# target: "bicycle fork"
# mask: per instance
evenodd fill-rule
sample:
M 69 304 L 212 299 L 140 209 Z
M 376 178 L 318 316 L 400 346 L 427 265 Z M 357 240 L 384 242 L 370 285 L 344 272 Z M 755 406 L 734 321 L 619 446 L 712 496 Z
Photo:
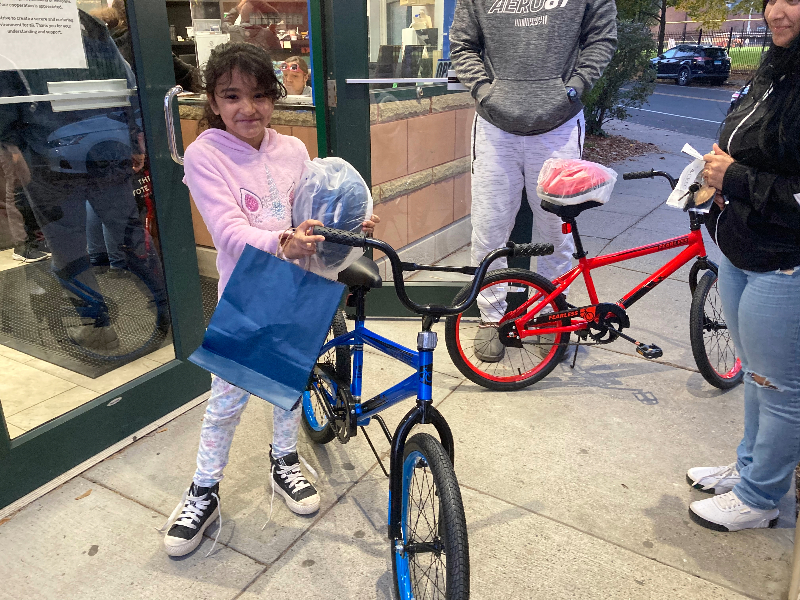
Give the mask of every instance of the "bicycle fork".
M 452 462 L 454 461 L 454 443 L 451 429 L 443 416 L 432 404 L 432 375 L 433 351 L 437 342 L 436 332 L 422 331 L 418 335 L 419 366 L 418 370 L 419 378 L 417 401 L 416 406 L 408 412 L 398 426 L 393 437 L 390 458 L 390 488 L 388 536 L 390 540 L 402 539 L 401 521 L 402 517 L 402 476 L 405 442 L 415 424 L 431 424 L 436 429 L 443 447 Z

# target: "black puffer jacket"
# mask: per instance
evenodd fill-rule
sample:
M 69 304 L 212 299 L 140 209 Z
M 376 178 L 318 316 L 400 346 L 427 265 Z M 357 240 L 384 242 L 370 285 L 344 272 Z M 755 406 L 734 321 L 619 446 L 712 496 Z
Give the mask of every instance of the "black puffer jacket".
M 721 133 L 719 146 L 736 160 L 725 172 L 722 191 L 729 203 L 722 212 L 714 205 L 708 220 L 709 231 L 727 258 L 740 269 L 759 272 L 793 268 L 800 265 L 800 167 L 799 152 L 786 153 L 787 158 L 776 160 L 775 155 L 764 152 L 758 143 L 762 122 L 779 86 L 792 86 L 797 90 L 795 75 L 769 76 L 769 72 L 754 81 L 744 101 L 728 117 Z M 793 141 L 800 146 L 800 140 Z

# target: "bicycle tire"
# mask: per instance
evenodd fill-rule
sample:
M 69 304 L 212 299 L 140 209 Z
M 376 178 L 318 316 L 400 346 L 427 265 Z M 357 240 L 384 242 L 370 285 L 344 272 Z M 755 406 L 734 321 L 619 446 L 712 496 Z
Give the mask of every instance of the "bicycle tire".
M 469 553 L 466 520 L 459 487 L 451 461 L 439 441 L 427 433 L 419 433 L 408 439 L 405 446 L 402 475 L 402 540 L 393 540 L 391 548 L 395 597 L 402 600 L 428 598 L 445 600 L 468 600 L 470 587 Z M 407 551 L 422 544 L 422 551 Z
M 328 364 L 332 364 L 335 369 L 337 380 L 349 384 L 351 379 L 351 355 L 349 346 L 336 346 L 334 349 L 330 350 L 324 355 L 319 357 L 318 363 Z M 337 337 L 347 334 L 348 330 L 344 311 L 337 310 L 332 321 L 325 343 Z
M 694 291 L 690 312 L 690 338 L 693 355 L 698 368 L 704 379 L 713 386 L 723 390 L 731 389 L 740 383 L 743 377 L 740 360 L 736 357 L 735 348 L 726 327 L 717 290 L 717 274 L 712 271 L 707 271 L 700 280 Z
M 310 382 L 308 390 L 303 394 L 302 407 L 303 416 L 302 421 L 304 429 L 311 440 L 319 444 L 325 444 L 331 441 L 336 437 L 335 432 L 328 421 L 324 408 L 321 403 L 325 401 L 324 397 L 336 398 L 337 394 L 332 384 L 335 380 L 336 385 L 349 385 L 350 379 L 351 359 L 349 346 L 337 346 L 320 356 Z M 325 343 L 347 333 L 346 319 L 343 311 L 337 309 L 332 322 Z M 329 381 L 323 381 L 326 376 Z
M 486 388 L 499 391 L 509 391 L 521 389 L 536 383 L 550 373 L 563 358 L 567 350 L 570 336 L 569 332 L 557 334 L 550 343 L 538 341 L 523 342 L 523 348 L 506 347 L 503 358 L 496 362 L 487 363 L 477 358 L 474 348 L 468 345 L 478 331 L 479 318 L 469 319 L 460 314 L 446 318 L 445 329 L 446 346 L 451 359 L 460 372 L 471 381 Z M 537 273 L 522 269 L 500 269 L 489 273 L 482 284 L 481 294 L 486 300 L 496 296 L 496 291 L 488 289 L 500 285 L 510 286 L 516 291 L 515 303 L 519 304 L 529 297 L 530 291 L 547 296 L 555 290 L 553 283 Z M 567 310 L 567 304 L 562 294 L 551 301 L 550 308 L 554 311 Z M 469 286 L 464 286 L 453 302 L 458 303 L 468 294 Z M 549 348 L 545 355 L 533 354 L 526 346 L 535 350 Z M 499 305 L 497 310 L 506 311 Z M 528 286 L 527 291 L 520 286 Z M 518 292 L 526 293 L 523 297 Z
M 146 281 L 141 274 L 129 269 L 106 271 L 92 269 L 93 286 L 67 288 L 66 293 L 59 287 L 57 292 L 63 299 L 56 309 L 49 311 L 50 330 L 63 350 L 82 358 L 102 362 L 127 362 L 156 350 L 162 345 L 170 330 L 170 319 L 166 297 L 160 298 L 152 285 Z M 101 336 L 93 336 L 95 332 L 102 332 Z M 75 292 L 81 293 L 83 297 L 77 296 Z

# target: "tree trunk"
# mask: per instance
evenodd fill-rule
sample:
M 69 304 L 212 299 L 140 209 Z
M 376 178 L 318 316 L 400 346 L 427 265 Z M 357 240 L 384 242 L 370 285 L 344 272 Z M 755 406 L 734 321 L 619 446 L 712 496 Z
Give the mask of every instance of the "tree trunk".
M 666 23 L 667 0 L 661 0 L 661 11 L 659 24 L 658 41 L 658 55 L 662 54 L 664 50 L 665 27 Z

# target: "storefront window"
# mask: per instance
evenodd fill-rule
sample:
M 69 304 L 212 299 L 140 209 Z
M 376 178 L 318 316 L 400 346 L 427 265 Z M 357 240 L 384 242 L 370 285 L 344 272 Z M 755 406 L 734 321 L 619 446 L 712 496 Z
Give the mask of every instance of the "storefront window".
M 462 266 L 470 263 L 469 246 L 471 233 L 470 208 L 470 134 L 474 115 L 473 100 L 468 92 L 449 92 L 444 82 L 420 81 L 432 78 L 446 78 L 449 67 L 449 30 L 455 7 L 455 0 L 430 0 L 428 4 L 407 0 L 368 0 L 369 41 L 369 78 L 385 81 L 370 84 L 371 166 L 375 211 L 382 219 L 375 234 L 400 250 L 406 260 L 424 263 L 446 263 Z M 444 279 L 465 279 L 465 276 L 421 272 L 410 276 L 415 280 L 440 281 Z M 379 258 L 384 278 L 391 279 L 391 273 Z
M 173 54 L 181 61 L 194 68 L 202 69 L 214 47 L 228 41 L 249 43 L 264 48 L 272 57 L 279 80 L 285 83 L 291 96 L 286 101 L 293 104 L 313 104 L 311 97 L 309 22 L 307 2 L 250 0 L 231 1 L 221 0 L 202 1 L 178 0 L 166 0 L 172 43 Z M 198 92 L 202 89 L 191 89 Z
M 222 1 L 166 0 L 170 29 L 173 34 L 172 51 L 177 58 L 194 69 L 193 77 L 182 83 L 176 66 L 176 80 L 189 92 L 178 97 L 184 149 L 196 139 L 205 101 L 200 72 L 215 46 L 230 41 L 249 43 L 264 48 L 272 57 L 276 75 L 287 89 L 287 97 L 279 101 L 273 113 L 270 127 L 283 134 L 297 137 L 305 144 L 311 158 L 318 156 L 315 104 L 311 73 L 314 67 L 310 49 L 308 8 L 306 2 L 282 1 L 264 2 L 260 0 Z M 206 312 L 208 317 L 216 303 L 217 293 L 216 251 L 210 234 L 192 200 L 192 219 Z
M 45 15 L 29 9 L 21 17 L 9 6 L 1 8 L 0 18 L 37 25 L 4 31 L 0 47 L 0 327 L 0 404 L 12 439 L 174 359 L 171 328 L 148 155 L 124 10 L 82 1 L 64 4 Z M 51 25 L 57 17 L 63 34 L 42 38 L 38 31 Z M 89 15 L 106 11 L 105 17 Z

